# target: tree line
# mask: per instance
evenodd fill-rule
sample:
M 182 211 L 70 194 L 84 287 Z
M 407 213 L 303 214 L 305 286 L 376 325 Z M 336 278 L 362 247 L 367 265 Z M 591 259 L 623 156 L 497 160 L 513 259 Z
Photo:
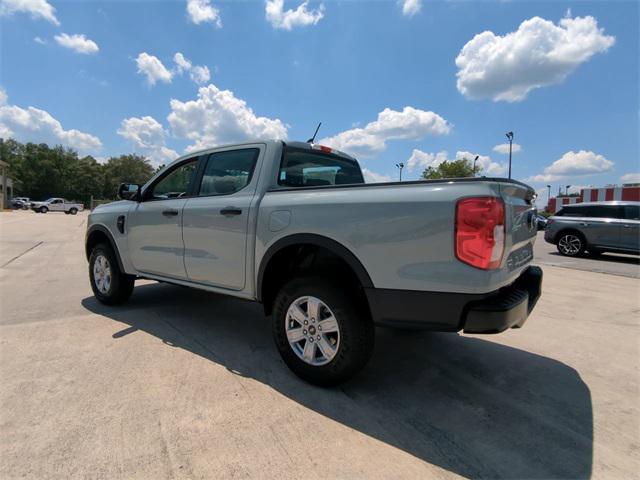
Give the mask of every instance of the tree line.
M 110 157 L 102 164 L 91 156 L 80 156 L 72 149 L 61 146 L 50 147 L 46 144 L 23 143 L 10 139 L 0 142 L 0 159 L 9 164 L 8 176 L 13 182 L 13 196 L 25 196 L 35 200 L 42 200 L 52 197 L 63 197 L 69 200 L 89 204 L 91 197 L 95 199 L 115 199 L 118 186 L 124 182 L 144 183 L 157 171 L 145 157 L 133 154 Z

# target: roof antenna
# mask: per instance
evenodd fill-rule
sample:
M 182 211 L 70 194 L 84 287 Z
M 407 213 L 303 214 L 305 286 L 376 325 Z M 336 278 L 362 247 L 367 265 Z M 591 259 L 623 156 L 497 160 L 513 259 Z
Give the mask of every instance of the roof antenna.
M 322 123 L 320 122 L 317 127 L 313 136 L 313 137 L 306 141 L 308 142 L 305 143 L 310 143 L 310 144 L 314 143 L 316 136 Z

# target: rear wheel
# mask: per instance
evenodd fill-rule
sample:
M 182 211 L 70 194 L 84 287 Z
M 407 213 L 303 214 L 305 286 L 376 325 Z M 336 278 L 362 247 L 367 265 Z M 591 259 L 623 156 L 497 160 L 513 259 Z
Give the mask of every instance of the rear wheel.
M 78 211 L 77 208 L 74 207 L 69 210 L 69 213 L 72 215 L 76 215 Z
M 114 305 L 121 304 L 127 301 L 133 290 L 135 277 L 124 273 L 120 269 L 115 254 L 109 245 L 103 244 L 99 244 L 92 249 L 89 261 L 89 274 L 92 289 L 96 298 L 102 303 L 110 305 Z
M 374 343 L 374 326 L 366 309 L 362 307 L 355 294 L 350 293 L 350 289 L 341 287 L 335 282 L 330 282 L 321 277 L 307 276 L 294 279 L 285 284 L 276 297 L 273 310 L 273 332 L 276 345 L 285 363 L 296 375 L 309 382 L 321 385 L 330 385 L 339 383 L 349 378 L 363 368 L 372 354 Z
M 579 232 L 567 232 L 561 234 L 557 243 L 557 249 L 560 254 L 564 256 L 569 256 L 573 257 L 581 255 L 584 252 L 586 245 L 584 238 Z
M 39 212 L 42 213 L 46 213 L 48 212 L 48 208 L 46 207 L 40 207 Z

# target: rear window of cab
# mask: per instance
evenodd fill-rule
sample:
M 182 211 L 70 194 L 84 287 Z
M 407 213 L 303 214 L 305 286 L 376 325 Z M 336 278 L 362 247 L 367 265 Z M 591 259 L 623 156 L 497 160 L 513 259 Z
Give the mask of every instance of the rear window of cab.
M 364 183 L 364 179 L 357 161 L 326 153 L 295 148 L 285 147 L 278 175 L 278 184 L 287 187 L 301 187 L 358 184 Z

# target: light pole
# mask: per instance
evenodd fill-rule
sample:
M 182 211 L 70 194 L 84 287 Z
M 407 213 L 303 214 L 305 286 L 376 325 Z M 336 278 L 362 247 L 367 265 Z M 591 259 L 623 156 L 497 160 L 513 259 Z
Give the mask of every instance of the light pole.
M 565 195 L 567 196 L 569 195 L 568 193 L 568 189 L 572 186 L 570 185 L 566 185 Z
M 514 134 L 512 131 L 506 133 L 506 136 L 509 140 L 509 147 L 510 145 L 509 153 L 509 171 L 508 178 L 511 179 L 512 163 L 512 146 Z
M 402 169 L 404 168 L 404 164 L 402 163 L 398 163 L 400 164 L 396 164 L 396 166 L 399 170 L 399 180 L 401 183 L 402 179 Z
M 476 156 L 473 163 L 473 175 L 475 178 L 476 174 L 476 163 L 479 157 L 479 155 L 476 155 Z
M 547 185 L 548 191 L 548 199 L 552 198 L 551 197 L 551 185 Z

